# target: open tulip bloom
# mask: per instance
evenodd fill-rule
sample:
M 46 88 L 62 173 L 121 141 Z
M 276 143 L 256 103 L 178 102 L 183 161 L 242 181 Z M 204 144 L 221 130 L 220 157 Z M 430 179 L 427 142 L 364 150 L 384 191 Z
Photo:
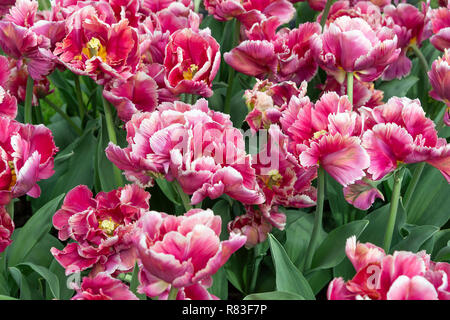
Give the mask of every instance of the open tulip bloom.
M 338 0 L 43 0 L 9 0 L 0 2 L 0 299 L 97 300 L 450 300 L 450 143 L 450 3 L 444 1 Z

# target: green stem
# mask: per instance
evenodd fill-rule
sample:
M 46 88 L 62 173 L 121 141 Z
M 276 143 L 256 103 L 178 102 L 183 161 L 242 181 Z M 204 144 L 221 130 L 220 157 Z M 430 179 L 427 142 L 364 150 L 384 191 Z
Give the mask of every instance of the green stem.
M 105 117 L 109 139 L 113 144 L 117 145 L 117 139 L 114 127 L 112 112 L 108 101 L 103 97 L 102 96 L 103 105 L 104 109 Z M 119 169 L 115 166 L 114 165 L 113 170 L 117 186 L 122 186 L 123 184 L 123 180 L 122 175 Z
M 353 72 L 348 72 L 347 75 L 347 95 L 349 100 L 353 107 L 353 85 L 354 79 Z
M 172 286 L 171 287 L 168 297 L 167 301 L 168 300 L 176 300 L 177 294 L 179 290 L 179 289 Z
M 385 233 L 384 242 L 384 249 L 387 254 L 390 249 L 395 225 L 399 202 L 401 194 L 401 187 L 404 173 L 404 169 L 400 169 L 394 173 L 394 183 L 391 200 L 389 214 L 389 218 Z
M 178 181 L 174 180 L 173 184 L 181 199 L 186 212 L 192 209 L 191 201 L 189 197 L 183 190 L 181 186 Z
M 253 293 L 255 290 L 259 272 L 259 267 L 262 260 L 263 256 L 261 253 L 261 245 L 257 245 L 252 249 L 254 250 L 253 259 L 254 266 L 253 267 L 251 280 L 249 289 L 248 293 Z
M 29 123 L 32 124 L 32 100 L 33 96 L 34 80 L 29 76 L 28 76 L 26 88 L 26 94 L 24 108 L 25 109 L 24 114 L 24 119 L 25 123 Z
M 427 73 L 429 68 L 428 63 L 425 57 L 421 51 L 417 46 L 416 44 L 411 44 L 410 47 L 413 51 L 416 56 L 419 60 L 423 74 L 420 78 L 419 89 L 419 94 L 421 94 L 421 98 L 422 106 L 425 111 L 429 111 L 427 110 L 428 102 L 428 91 L 426 87 L 428 83 L 428 75 Z
M 426 163 L 422 162 L 417 165 L 415 169 L 411 180 L 406 191 L 403 199 L 403 203 L 406 211 L 407 213 L 409 207 L 411 198 L 414 192 L 419 181 Z
M 46 97 L 43 98 L 43 99 L 46 104 L 64 118 L 80 137 L 83 133 L 83 132 L 80 127 L 77 126 L 70 117 L 57 106 Z
M 307 249 L 304 270 L 310 270 L 314 254 L 317 244 L 319 233 L 322 225 L 323 207 L 324 203 L 325 183 L 325 171 L 321 165 L 318 169 L 317 184 L 317 193 L 316 210 L 314 220 L 314 224 L 311 238 Z
M 327 0 L 326 5 L 322 14 L 321 21 L 320 19 L 320 24 L 322 28 L 323 29 L 325 25 L 330 9 L 333 2 L 333 0 Z
M 81 85 L 80 84 L 80 79 L 78 75 L 74 75 L 75 87 L 76 96 L 78 101 L 78 107 L 80 118 L 83 124 L 83 120 L 85 115 L 85 110 L 84 103 L 82 97 Z
M 232 92 L 235 75 L 236 74 L 235 69 L 230 66 L 229 65 L 228 72 L 228 83 L 225 100 L 224 105 L 224 113 L 229 114 L 230 114 L 231 110 L 231 104 Z M 235 25 L 235 36 L 233 42 L 233 47 L 235 47 L 239 44 L 240 32 L 240 22 L 237 20 L 234 21 Z
M 194 0 L 194 10 L 197 14 L 199 12 L 200 4 L 201 0 Z
M 14 199 L 10 199 L 12 200 L 7 204 L 5 209 L 6 209 L 7 212 L 11 218 L 12 221 L 14 218 L 14 201 L 15 203 Z

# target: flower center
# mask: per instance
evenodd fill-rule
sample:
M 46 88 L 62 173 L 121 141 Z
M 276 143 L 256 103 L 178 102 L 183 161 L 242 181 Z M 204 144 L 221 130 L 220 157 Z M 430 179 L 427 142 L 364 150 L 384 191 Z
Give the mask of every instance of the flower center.
M 106 48 L 101 44 L 100 40 L 94 37 L 90 39 L 90 40 L 82 50 L 82 53 L 88 57 L 88 59 L 89 59 L 96 56 L 101 58 L 102 60 L 106 60 L 107 53 L 106 52 Z
M 9 169 L 10 167 L 11 177 L 11 181 L 9 187 L 9 192 L 13 188 L 17 181 L 17 176 L 15 170 L 14 164 L 13 161 L 8 161 Z
M 186 71 L 183 71 L 183 78 L 186 80 L 192 80 L 193 78 L 197 72 L 199 67 L 197 65 L 193 64 L 192 63 Z
M 316 132 L 315 132 L 313 136 L 313 138 L 317 140 L 318 139 L 327 133 L 327 131 L 325 130 L 321 130 Z
M 279 186 L 283 178 L 283 177 L 276 168 L 268 172 L 268 175 L 263 178 L 263 180 L 267 187 L 271 189 L 274 185 Z
M 110 218 L 106 220 L 99 220 L 99 228 L 103 230 L 108 236 L 113 236 L 115 229 L 120 225 L 116 223 Z

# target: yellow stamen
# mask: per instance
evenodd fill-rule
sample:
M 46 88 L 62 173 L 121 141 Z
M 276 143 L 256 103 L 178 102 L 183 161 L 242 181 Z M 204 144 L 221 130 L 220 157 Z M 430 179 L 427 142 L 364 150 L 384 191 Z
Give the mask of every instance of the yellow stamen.
M 183 71 L 183 78 L 186 80 L 192 80 L 198 70 L 199 67 L 197 65 L 193 64 L 191 64 L 187 71 Z
M 12 189 L 15 185 L 17 181 L 17 176 L 15 172 L 15 170 L 14 163 L 12 161 L 8 161 L 9 169 L 10 167 L 11 177 L 11 181 L 9 186 L 9 190 L 13 190 Z
M 99 57 L 103 60 L 106 60 L 107 52 L 106 53 L 106 48 L 101 44 L 100 40 L 94 37 L 86 44 L 86 46 L 82 49 L 82 53 L 89 59 L 95 56 Z M 77 59 L 78 56 L 74 58 Z M 79 58 L 81 59 L 81 55 Z
M 325 130 L 321 130 L 316 132 L 315 132 L 313 136 L 314 139 L 318 139 L 322 136 L 328 132 Z
M 110 218 L 107 220 L 99 220 L 99 228 L 103 230 L 108 236 L 113 236 L 115 229 L 120 225 L 116 223 Z
M 279 172 L 277 169 L 274 169 L 269 171 L 267 176 L 265 176 L 262 178 L 267 187 L 271 189 L 274 185 L 279 186 L 283 178 L 283 177 Z

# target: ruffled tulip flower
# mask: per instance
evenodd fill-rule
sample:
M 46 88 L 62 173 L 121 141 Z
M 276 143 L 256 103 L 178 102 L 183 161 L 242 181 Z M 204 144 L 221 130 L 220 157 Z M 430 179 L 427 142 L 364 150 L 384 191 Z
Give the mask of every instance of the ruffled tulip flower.
M 408 57 L 406 56 L 409 49 L 413 46 L 420 47 L 423 41 L 429 38 L 431 34 L 430 20 L 427 14 L 428 9 L 428 5 L 422 2 L 422 11 L 410 4 L 406 3 L 401 3 L 396 6 L 390 5 L 384 7 L 385 25 L 393 30 L 397 37 L 398 40 L 397 47 L 402 50 L 397 60 L 392 63 L 385 71 L 382 77 L 383 80 L 391 80 L 395 78 L 401 78 L 409 74 L 412 64 Z
M 192 0 L 144 0 L 142 1 L 141 2 L 141 11 L 145 14 L 149 15 L 148 14 L 157 12 L 161 11 L 166 8 L 167 8 L 173 3 L 179 3 L 191 9 L 194 9 L 194 4 Z
M 168 31 L 171 35 L 178 30 L 188 28 L 198 32 L 199 26 L 201 22 L 201 16 L 189 8 L 178 2 L 173 2 L 166 8 L 156 13 L 155 16 L 159 29 L 164 33 Z
M 300 88 L 297 88 L 296 83 L 288 81 L 275 84 L 266 80 L 262 81 L 258 79 L 252 90 L 246 90 L 244 96 L 249 112 L 245 119 L 254 134 L 256 132 L 260 129 L 268 129 L 271 124 L 278 124 L 283 111 L 287 106 L 292 96 L 298 96 L 303 97 L 306 93 L 306 82 L 303 82 Z
M 445 49 L 444 55 L 433 62 L 431 69 L 428 73 L 432 89 L 429 93 L 432 98 L 436 100 L 444 102 L 450 108 L 450 49 Z
M 234 0 L 204 0 L 204 5 L 209 14 L 214 16 L 214 18 L 220 21 L 226 21 L 239 16 L 246 11 L 243 6 L 242 1 Z
M 356 270 L 356 275 L 350 280 L 346 282 L 341 278 L 335 278 L 329 285 L 327 293 L 328 300 L 358 300 L 362 299 L 369 300 L 446 300 L 450 299 L 450 293 L 448 285 L 448 277 L 450 273 L 450 264 L 443 262 L 435 263 L 430 261 L 430 257 L 424 250 L 416 254 L 411 252 L 403 251 L 396 251 L 391 255 L 386 255 L 382 249 L 370 243 L 362 244 L 356 241 L 356 236 L 347 239 L 346 248 L 346 254 Z
M 212 89 L 212 82 L 216 75 L 220 65 L 220 47 L 216 40 L 211 36 L 209 29 L 204 29 L 196 33 L 190 29 L 183 29 L 177 31 L 171 35 L 165 51 L 164 66 L 166 70 L 166 76 L 165 80 L 167 87 L 171 89 L 174 94 L 179 94 L 184 93 L 201 95 L 205 97 L 209 97 L 213 94 Z
M 405 164 L 421 162 L 426 162 L 441 171 L 446 180 L 450 182 L 450 168 L 449 164 L 450 154 L 450 144 L 447 144 L 446 140 L 438 137 L 434 122 L 426 116 L 420 104 L 420 100 L 411 100 L 407 98 L 402 98 L 392 97 L 385 105 L 379 106 L 371 110 L 368 114 L 369 118 L 366 124 L 368 130 L 364 132 L 362 145 L 370 156 L 370 166 L 367 171 L 372 175 L 374 180 L 378 180 L 397 169 L 400 165 Z
M 5 85 L 9 79 L 10 75 L 9 64 L 7 57 L 0 56 L 0 75 L 1 73 L 0 82 L 0 117 L 10 118 L 11 119 L 15 119 L 17 114 L 17 99 L 8 91 L 10 90 L 5 89 Z
M 430 41 L 437 50 L 443 51 L 448 48 L 450 48 L 450 6 L 442 7 L 435 9 L 431 11 L 431 16 L 432 30 L 433 34 L 430 39 Z
M 5 205 L 9 203 L 12 198 L 17 198 L 26 194 L 32 197 L 36 198 L 40 196 L 41 192 L 37 182 L 41 180 L 50 178 L 54 172 L 54 156 L 58 150 L 55 145 L 51 131 L 43 125 L 37 125 L 23 124 L 7 118 L 0 117 L 0 128 L 2 128 L 0 135 L 0 205 Z
M 358 79 L 365 82 L 371 82 L 379 78 L 391 62 L 395 61 L 400 53 L 400 49 L 397 48 L 397 37 L 388 27 L 383 27 L 375 31 L 366 21 L 360 18 L 352 18 L 348 16 L 341 16 L 327 26 L 326 26 L 322 35 L 316 37 L 313 46 L 315 54 L 317 53 L 319 65 L 328 73 L 334 76 L 338 82 L 343 83 L 348 72 L 351 73 Z
M 230 233 L 240 234 L 246 236 L 246 240 L 245 247 L 248 249 L 253 247 L 265 241 L 266 241 L 268 234 L 272 231 L 273 226 L 267 219 L 256 210 L 255 211 L 252 206 L 251 208 L 247 208 L 246 214 L 238 216 L 233 220 L 229 222 L 227 228 Z
M 12 243 L 11 236 L 14 230 L 14 223 L 8 213 L 4 207 L 0 207 L 0 253 L 2 252 Z
M 119 79 L 109 82 L 106 86 L 103 92 L 103 96 L 116 108 L 118 116 L 122 121 L 126 122 L 130 120 L 133 114 L 139 111 L 150 112 L 154 110 L 158 103 L 158 95 L 157 91 L 158 87 L 154 79 L 145 73 L 140 71 L 130 78 L 125 81 Z
M 219 237 L 221 230 L 221 216 L 215 216 L 211 210 L 192 209 L 182 216 L 174 216 L 152 211 L 143 216 L 138 223 L 138 235 L 135 241 L 141 268 L 139 277 L 141 284 L 138 288 L 138 292 L 154 297 L 166 292 L 169 287 L 176 289 L 185 288 L 197 284 L 211 283 L 211 276 L 217 272 L 226 262 L 233 253 L 244 245 L 247 237 L 231 233 L 229 240 L 221 241 Z
M 68 244 L 62 251 L 52 247 L 51 252 L 55 258 L 66 270 L 66 275 L 93 267 L 91 274 L 96 274 L 101 271 L 110 274 L 116 272 L 127 272 L 134 267 L 136 257 L 132 242 L 132 235 L 134 228 L 134 224 L 149 208 L 150 194 L 135 185 L 129 185 L 106 193 L 101 191 L 94 199 L 90 190 L 85 185 L 80 185 L 68 192 L 61 209 L 57 211 L 53 217 L 53 225 L 59 231 L 58 236 L 60 240 L 64 241 L 70 238 L 76 241 Z
M 246 29 L 250 29 L 254 23 L 259 22 L 272 17 L 275 17 L 281 25 L 287 23 L 292 20 L 296 11 L 292 3 L 287 0 L 246 0 L 241 3 L 245 10 L 245 12 L 237 17 L 237 18 L 243 25 Z
M 229 52 L 224 54 L 224 60 L 231 66 L 239 72 L 262 79 L 267 77 L 269 79 L 277 82 L 286 81 L 292 81 L 299 85 L 304 81 L 308 81 L 313 78 L 317 70 L 317 63 L 311 48 L 314 37 L 319 35 L 321 29 L 319 24 L 315 23 L 305 23 L 300 25 L 295 29 L 282 29 L 276 33 L 274 32 L 279 25 L 279 21 L 273 17 L 258 23 L 254 24 L 251 29 L 247 32 L 248 40 L 243 41 Z
M 363 210 L 367 210 L 371 207 L 374 202 L 376 198 L 378 198 L 384 201 L 384 195 L 376 188 L 376 183 L 366 178 L 362 178 L 364 179 L 359 180 L 353 184 L 347 186 L 343 188 L 344 197 L 348 203 L 352 204 L 356 208 Z
M 153 184 L 153 178 L 160 178 L 164 177 L 170 181 L 176 179 L 185 193 L 193 196 L 190 203 L 195 204 L 207 197 L 214 199 L 220 196 L 224 193 L 246 204 L 258 204 L 264 202 L 264 197 L 257 184 L 254 171 L 251 167 L 251 160 L 250 155 L 246 154 L 244 140 L 241 132 L 233 127 L 228 115 L 213 111 L 208 108 L 207 101 L 200 98 L 195 105 L 190 105 L 180 102 L 162 104 L 152 113 L 136 113 L 126 125 L 128 146 L 122 149 L 111 143 L 106 150 L 106 155 L 119 169 L 123 170 L 128 180 L 136 182 L 143 186 L 149 186 Z
M 306 168 L 322 166 L 334 179 L 344 186 L 351 184 L 365 176 L 364 170 L 369 167 L 369 156 L 361 145 L 361 117 L 356 113 L 351 111 L 353 107 L 346 96 L 339 97 L 336 93 L 330 92 L 323 95 L 314 107 L 307 97 L 300 99 L 292 98 L 280 121 L 284 132 L 289 136 L 290 140 L 288 151 L 299 157 L 301 165 Z
M 139 64 L 140 58 L 139 44 L 137 31 L 133 28 L 129 26 L 128 20 L 124 19 L 111 25 L 100 19 L 99 15 L 94 7 L 90 6 L 81 9 L 72 14 L 66 21 L 67 34 L 63 41 L 58 43 L 54 52 L 60 62 L 70 70 L 76 74 L 89 76 L 103 86 L 109 80 L 115 78 L 126 80 L 136 73 Z
M 73 289 L 77 290 L 76 291 L 76 295 L 70 299 L 72 300 L 139 300 L 130 290 L 128 286 L 118 279 L 113 278 L 109 275 L 100 273 L 98 275 L 92 278 L 88 277 L 84 277 L 82 281 L 81 286 L 74 285 Z
M 34 80 L 41 80 L 53 70 L 54 66 L 54 59 L 50 49 L 50 40 L 46 34 L 41 34 L 42 27 L 34 24 L 36 14 L 38 7 L 38 2 L 33 0 L 20 0 L 10 9 L 10 13 L 3 18 L 0 22 L 0 45 L 3 51 L 9 56 L 15 59 L 20 60 L 27 65 L 27 71 Z

